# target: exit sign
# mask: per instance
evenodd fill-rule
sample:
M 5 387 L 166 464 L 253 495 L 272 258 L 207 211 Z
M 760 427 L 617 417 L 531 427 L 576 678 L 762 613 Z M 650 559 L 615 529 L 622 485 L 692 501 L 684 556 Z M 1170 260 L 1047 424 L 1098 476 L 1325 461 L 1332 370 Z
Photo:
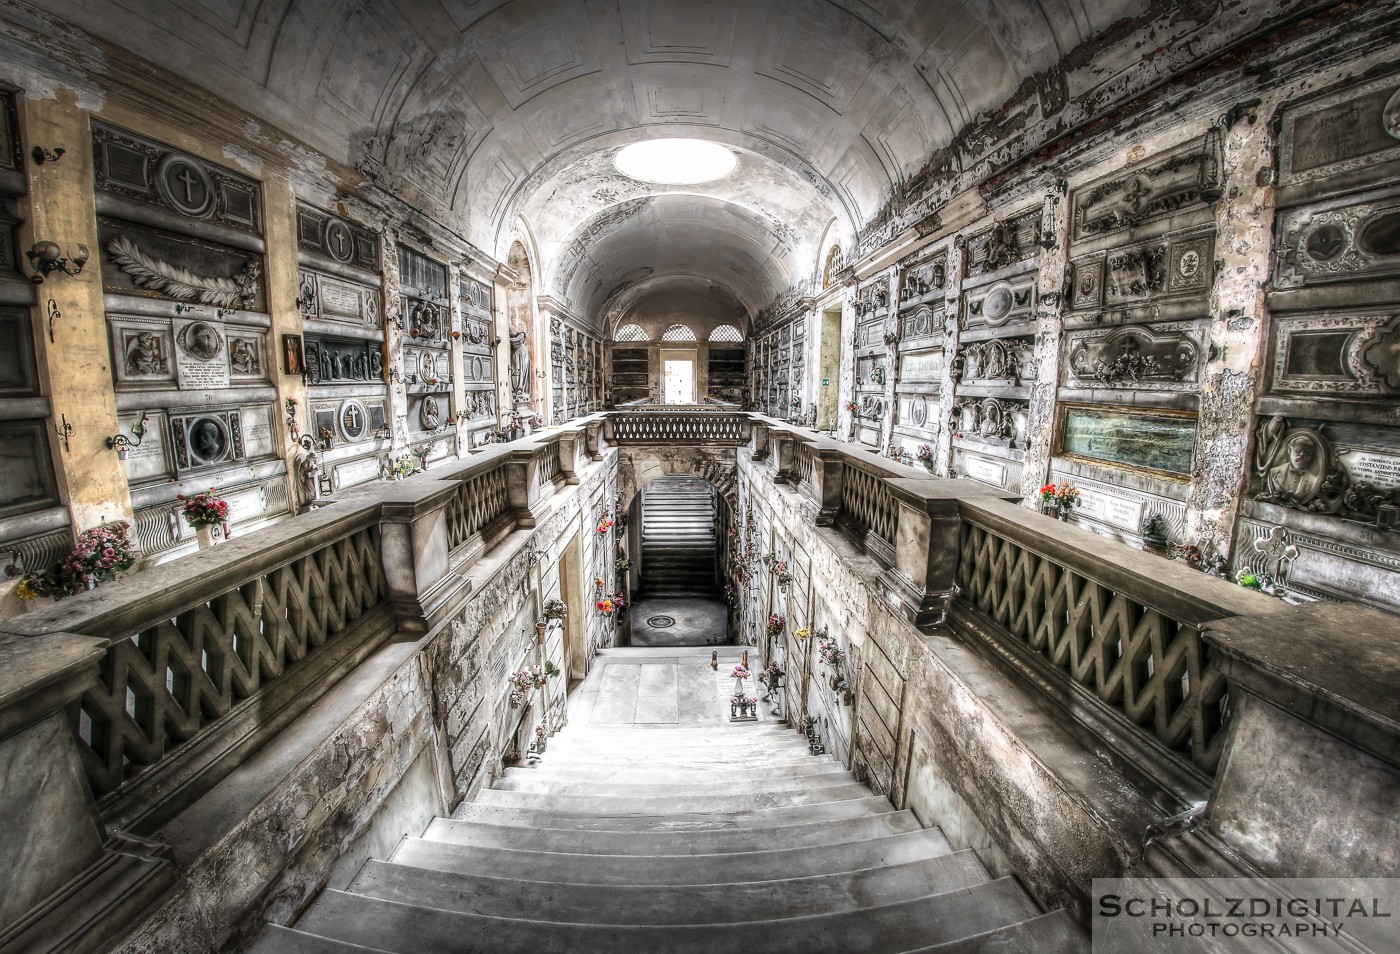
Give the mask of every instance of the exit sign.
M 829 378 L 823 378 L 821 382 L 821 387 L 829 387 Z

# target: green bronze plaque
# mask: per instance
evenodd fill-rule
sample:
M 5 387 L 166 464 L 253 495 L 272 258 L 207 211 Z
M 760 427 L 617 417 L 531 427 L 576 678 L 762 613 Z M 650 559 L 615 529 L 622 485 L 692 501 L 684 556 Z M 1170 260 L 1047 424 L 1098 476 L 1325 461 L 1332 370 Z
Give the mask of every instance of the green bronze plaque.
M 1058 452 L 1064 454 L 1108 464 L 1153 471 L 1180 477 L 1189 477 L 1195 440 L 1196 420 L 1195 415 L 1069 405 L 1062 408 Z

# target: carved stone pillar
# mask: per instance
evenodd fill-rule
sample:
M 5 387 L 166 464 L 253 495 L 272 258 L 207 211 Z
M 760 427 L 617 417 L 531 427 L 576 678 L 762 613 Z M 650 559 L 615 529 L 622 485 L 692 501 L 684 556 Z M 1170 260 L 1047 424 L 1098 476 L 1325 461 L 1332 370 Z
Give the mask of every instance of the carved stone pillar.
M 786 484 L 792 482 L 796 463 L 796 440 L 792 434 L 785 432 L 780 432 L 773 435 L 772 440 L 776 469 L 774 484 Z
M 816 526 L 832 526 L 840 509 L 844 482 L 843 452 L 835 448 L 813 448 L 812 494 L 818 505 L 815 521 Z
M 518 526 L 528 528 L 536 526 L 536 513 L 540 498 L 539 460 L 537 455 L 541 451 L 537 448 L 512 451 L 507 463 L 507 490 L 510 506 Z
M 445 481 L 426 490 L 421 486 L 411 484 L 384 491 L 391 498 L 382 504 L 381 545 L 384 572 L 390 600 L 395 609 L 400 632 L 415 637 L 427 633 L 446 609 L 445 602 L 454 595 L 463 595 L 463 581 L 449 571 L 450 546 L 446 515 L 447 504 L 457 491 L 456 482 Z
M 754 422 L 752 429 L 751 442 L 752 449 L 751 456 L 754 461 L 766 459 L 770 448 L 770 431 L 766 424 L 759 422 Z

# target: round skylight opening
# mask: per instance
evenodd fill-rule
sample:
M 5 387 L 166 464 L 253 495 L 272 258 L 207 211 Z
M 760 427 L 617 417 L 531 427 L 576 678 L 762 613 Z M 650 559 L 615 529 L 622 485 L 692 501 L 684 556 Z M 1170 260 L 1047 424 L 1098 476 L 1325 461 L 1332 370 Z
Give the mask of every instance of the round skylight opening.
M 704 140 L 688 139 L 657 139 L 632 144 L 620 150 L 615 159 L 615 166 L 622 173 L 633 179 L 663 185 L 688 185 L 714 181 L 729 175 L 737 166 L 737 158 L 733 152 L 718 144 Z

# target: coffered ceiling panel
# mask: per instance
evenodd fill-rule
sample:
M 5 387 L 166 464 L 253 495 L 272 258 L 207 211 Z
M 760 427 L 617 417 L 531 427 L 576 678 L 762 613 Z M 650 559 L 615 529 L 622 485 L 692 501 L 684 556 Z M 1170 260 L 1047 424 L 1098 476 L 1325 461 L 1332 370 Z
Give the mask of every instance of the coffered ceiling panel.
M 409 91 L 402 82 L 404 75 L 425 50 L 404 21 L 382 6 L 372 11 L 357 5 L 341 24 L 321 75 L 317 93 L 319 100 L 338 111 L 352 123 L 377 126 L 391 102 L 404 96 Z
M 511 16 L 494 31 L 495 17 L 482 26 L 484 35 L 475 38 L 478 55 L 512 108 L 517 109 L 534 97 L 570 80 L 596 72 L 601 68 L 586 7 L 580 3 L 565 4 L 533 4 L 543 15 L 536 17 Z
M 769 17 L 756 72 L 789 84 L 821 101 L 837 113 L 843 113 L 873 65 L 863 52 L 858 36 L 833 34 L 830 25 L 812 19 L 783 15 L 775 10 Z
M 663 62 L 693 62 L 724 67 L 730 65 L 737 17 L 734 6 L 727 2 L 702 2 L 698 0 L 622 0 L 621 10 L 628 62 L 635 65 Z

